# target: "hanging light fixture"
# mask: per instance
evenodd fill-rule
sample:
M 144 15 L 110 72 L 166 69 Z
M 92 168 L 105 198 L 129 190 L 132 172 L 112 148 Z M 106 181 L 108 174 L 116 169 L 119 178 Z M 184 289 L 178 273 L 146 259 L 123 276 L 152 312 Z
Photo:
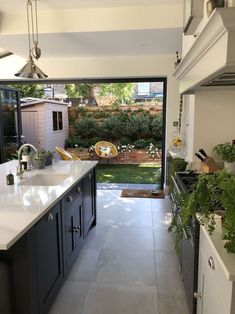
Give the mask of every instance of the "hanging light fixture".
M 38 28 L 37 7 L 37 0 L 33 0 L 34 2 L 34 11 L 33 8 L 32 0 L 27 0 L 27 18 L 28 32 L 28 36 L 29 56 L 27 62 L 15 75 L 15 76 L 19 77 L 36 79 L 47 78 L 48 76 L 34 63 L 34 59 L 38 60 L 40 58 L 41 54 L 41 50 L 38 46 Z M 32 48 L 32 44 L 33 42 L 33 46 Z

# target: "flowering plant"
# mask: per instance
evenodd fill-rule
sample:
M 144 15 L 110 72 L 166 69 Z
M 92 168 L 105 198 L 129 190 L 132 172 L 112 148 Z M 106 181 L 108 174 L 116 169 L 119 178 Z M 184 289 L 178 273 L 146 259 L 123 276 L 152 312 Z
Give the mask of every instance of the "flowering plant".
M 88 152 L 90 153 L 90 156 L 93 156 L 93 153 L 95 149 L 95 147 L 96 146 L 92 145 L 88 148 Z
M 117 146 L 117 149 L 119 153 L 123 154 L 127 152 L 131 152 L 135 147 L 135 145 L 128 144 L 126 145 L 121 145 Z
M 148 154 L 153 158 L 160 158 L 160 153 L 159 148 L 155 145 L 151 143 L 150 144 L 147 151 L 145 152 Z

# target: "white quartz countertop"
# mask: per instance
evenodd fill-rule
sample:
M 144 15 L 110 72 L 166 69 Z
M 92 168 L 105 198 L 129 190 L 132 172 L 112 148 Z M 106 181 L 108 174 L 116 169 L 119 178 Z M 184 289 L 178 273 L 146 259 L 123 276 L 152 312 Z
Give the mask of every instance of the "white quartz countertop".
M 216 225 L 215 230 L 212 235 L 209 234 L 205 227 L 200 228 L 206 235 L 210 243 L 214 249 L 214 253 L 217 255 L 218 261 L 219 261 L 224 272 L 228 280 L 233 281 L 235 281 L 235 253 L 228 253 L 226 249 L 224 248 L 225 240 L 222 240 L 222 232 L 221 219 L 217 217 L 216 221 Z
M 24 178 L 20 181 L 16 176 L 16 168 L 19 162 L 15 160 L 0 165 L 0 250 L 7 250 L 27 231 L 54 205 L 63 197 L 70 188 L 74 185 L 89 171 L 96 166 L 97 162 L 95 161 L 62 161 L 56 162 L 52 165 L 40 170 L 32 170 L 24 173 Z M 57 185 L 49 186 L 23 186 L 18 183 L 25 181 L 36 174 L 45 174 L 53 176 L 55 174 L 67 174 L 66 179 Z M 6 185 L 6 175 L 11 171 L 14 176 L 15 185 Z

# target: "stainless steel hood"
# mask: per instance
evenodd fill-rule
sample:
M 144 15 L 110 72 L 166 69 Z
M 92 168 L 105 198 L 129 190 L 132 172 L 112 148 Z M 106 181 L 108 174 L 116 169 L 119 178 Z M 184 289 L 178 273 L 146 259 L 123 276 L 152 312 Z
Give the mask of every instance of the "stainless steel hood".
M 190 49 L 177 68 L 174 74 L 180 82 L 180 93 L 190 94 L 197 90 L 208 89 L 235 89 L 235 7 L 231 8 L 220 8 L 215 10 L 209 19 L 207 23 L 199 35 Z

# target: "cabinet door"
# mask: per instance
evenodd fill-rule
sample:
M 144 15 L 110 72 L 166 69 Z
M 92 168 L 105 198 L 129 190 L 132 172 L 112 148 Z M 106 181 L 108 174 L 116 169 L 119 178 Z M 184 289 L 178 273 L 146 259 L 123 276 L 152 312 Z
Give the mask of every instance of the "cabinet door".
M 69 207 L 65 208 L 67 209 L 62 211 L 64 216 L 63 223 L 64 229 L 63 233 L 64 239 L 64 265 L 66 274 L 70 268 L 77 254 L 83 238 L 81 222 L 82 220 L 82 199 L 81 195 L 78 195 L 74 198 Z
M 83 229 L 84 238 L 93 223 L 95 226 L 96 218 L 96 206 L 95 195 L 96 191 L 95 186 L 95 177 L 94 173 L 89 173 L 83 180 L 83 225 L 84 231 Z
M 72 206 L 66 211 L 65 215 L 64 224 L 64 233 L 63 231 L 64 239 L 64 259 L 65 269 L 67 269 L 70 265 L 74 259 L 76 254 L 75 237 L 75 235 L 73 231 L 73 228 L 75 224 L 74 211 Z
M 49 306 L 52 301 L 55 294 L 63 278 L 62 255 L 61 225 L 61 220 L 60 203 L 56 204 L 35 226 L 35 234 L 36 254 L 38 290 L 39 310 L 40 313 L 46 313 Z
M 221 296 L 221 292 L 219 287 L 220 283 L 216 282 L 214 277 L 213 270 L 209 266 L 208 261 L 208 257 L 205 256 L 204 252 L 200 249 L 199 260 L 199 267 L 198 288 L 198 292 L 201 296 L 198 298 L 197 309 L 197 314 L 222 314 L 220 313 L 227 314 L 231 312 L 226 310 L 226 306 Z

